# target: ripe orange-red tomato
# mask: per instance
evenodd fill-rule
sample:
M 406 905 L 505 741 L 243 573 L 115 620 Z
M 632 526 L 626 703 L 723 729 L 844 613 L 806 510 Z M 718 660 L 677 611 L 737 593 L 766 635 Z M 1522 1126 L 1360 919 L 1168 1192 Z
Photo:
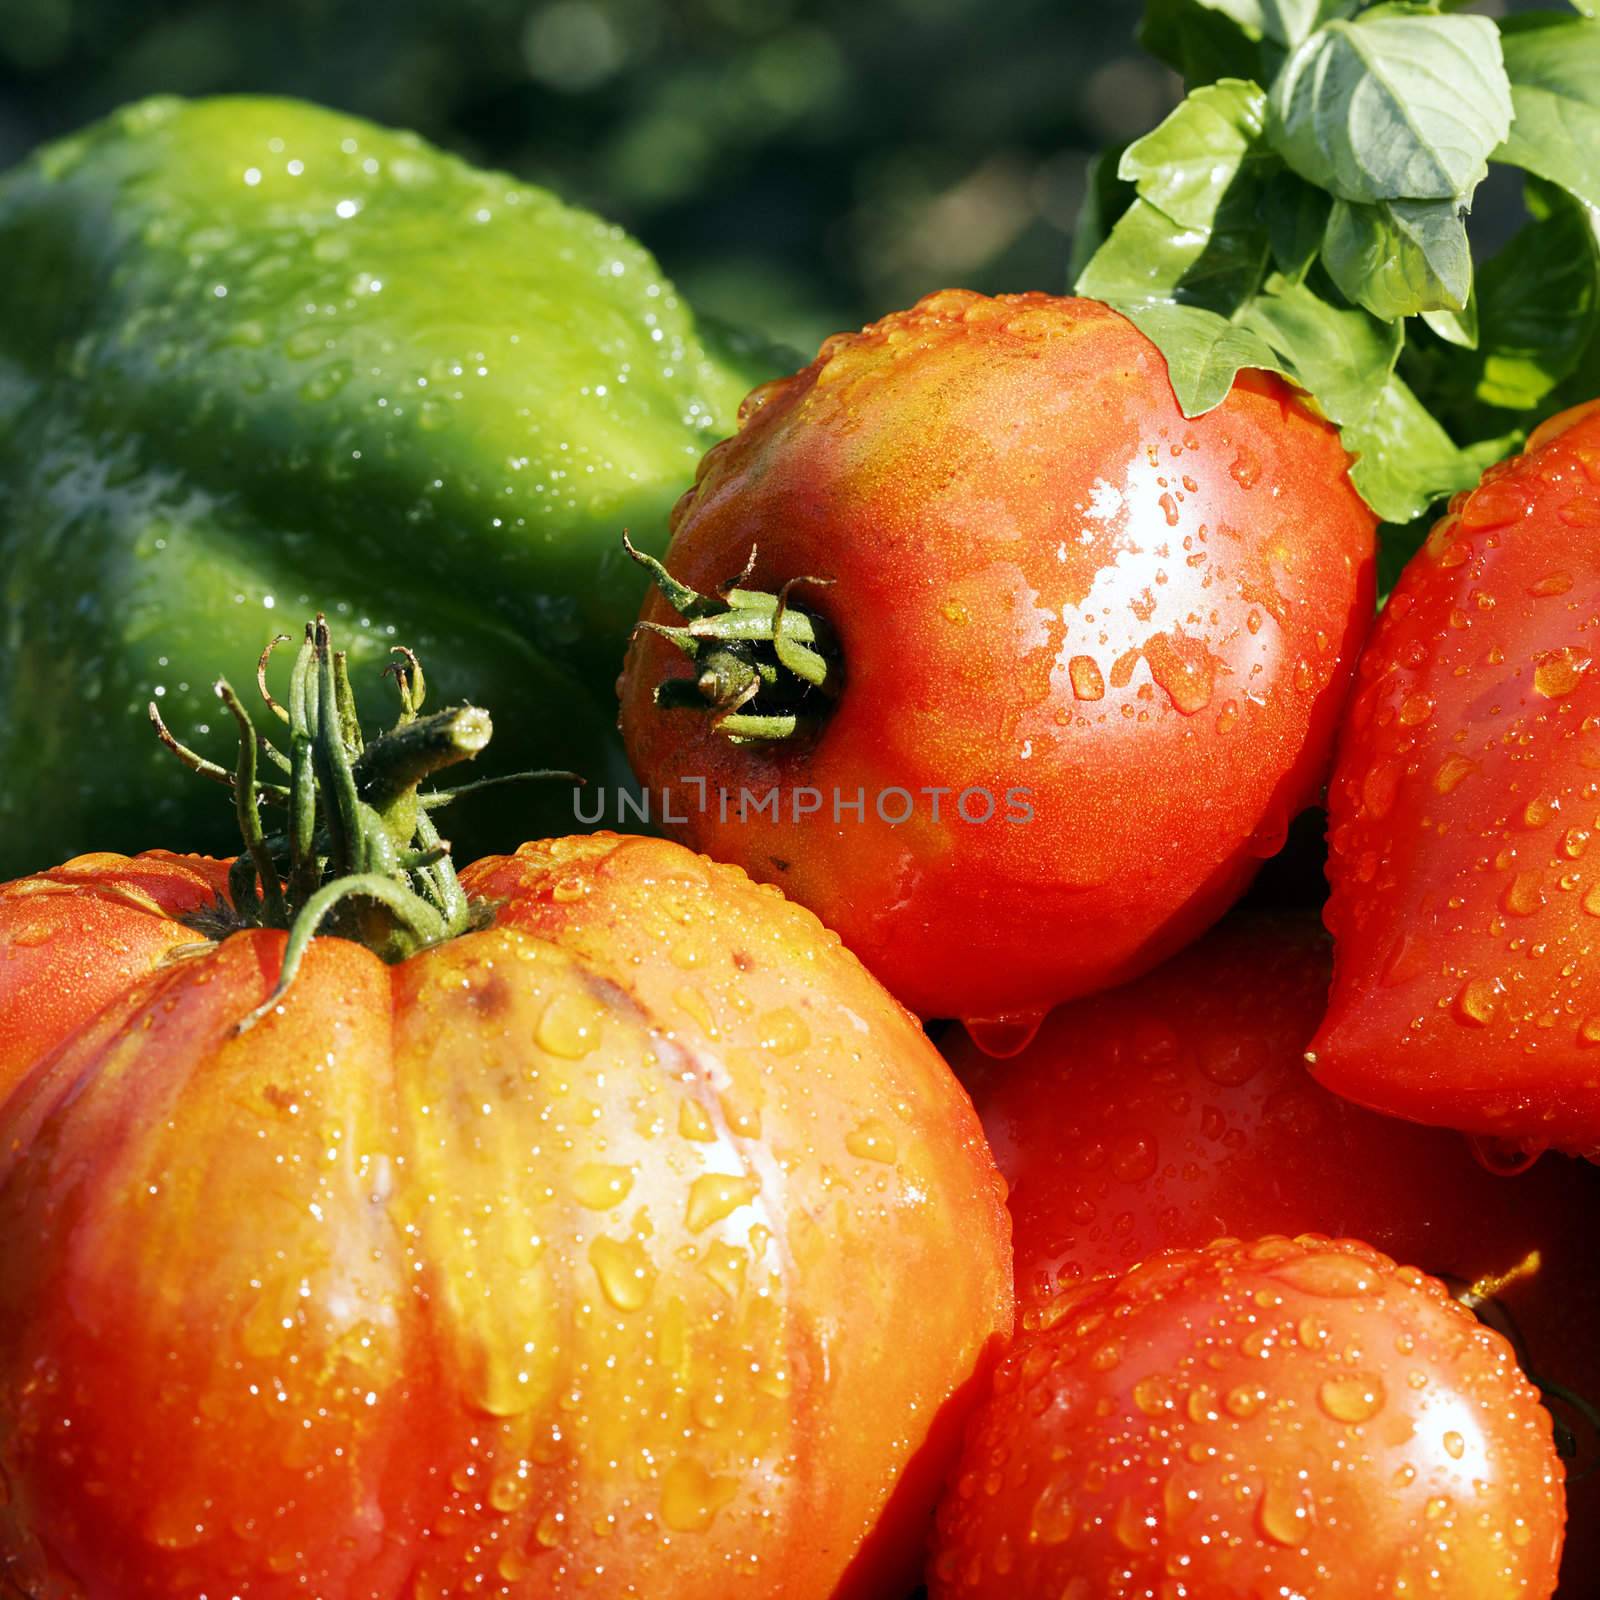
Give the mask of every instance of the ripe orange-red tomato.
M 1595 1272 L 1594 1219 L 1600 1212 L 1600 1171 L 1552 1153 L 1515 1178 L 1487 1171 L 1461 1135 L 1369 1112 L 1318 1085 L 1302 1055 L 1326 1008 L 1331 943 L 1312 915 L 1239 912 L 1160 969 L 1131 985 L 1057 1009 L 1030 1046 L 1012 1060 L 994 1062 L 957 1033 L 945 1051 L 972 1094 L 1010 1191 L 1020 1321 L 1028 1330 L 1049 1326 L 1062 1314 L 1062 1292 L 1097 1274 L 1121 1272 L 1164 1247 L 1199 1248 L 1215 1237 L 1309 1232 L 1360 1237 L 1466 1292 L 1483 1318 L 1509 1335 L 1530 1374 L 1591 1401 L 1600 1395 L 1600 1275 Z M 1567 1545 L 1568 1579 L 1581 1594 L 1600 1570 L 1600 1475 L 1592 1473 L 1569 1487 L 1575 1527 Z M 1594 1431 L 1571 1406 L 1555 1404 L 1582 1447 L 1576 1467 L 1595 1455 Z
M 1010 1327 L 1010 1267 L 1002 1189 L 967 1099 L 915 1024 L 816 920 L 769 889 L 663 841 L 599 836 L 534 845 L 461 874 L 494 921 L 391 968 L 355 942 L 319 937 L 277 1009 L 245 1034 L 234 1030 L 277 979 L 285 935 L 256 928 L 207 944 L 172 917 L 200 909 L 225 880 L 221 864 L 167 855 L 89 858 L 0 889 L 0 1570 L 21 1593 L 111 1599 L 414 1600 L 423 1596 L 877 1596 L 910 1586 L 974 1373 Z
M 1600 670 L 1600 401 L 1553 419 L 1534 435 L 1525 454 L 1491 469 L 1475 491 L 1458 497 L 1404 571 L 1364 656 L 1330 791 L 1329 925 L 1336 937 L 1335 977 L 1326 1021 L 1314 1043 L 1316 1073 L 1332 1089 L 1387 1112 L 1504 1138 L 1531 1152 L 1551 1146 L 1600 1155 L 1600 844 Z
M 1439 1283 L 1361 1244 L 1311 1235 L 1161 1253 L 1119 1279 L 1096 1279 L 1070 1292 L 1063 1316 L 1048 1333 L 1022 1337 L 996 1374 L 992 1393 L 974 1417 L 959 1471 L 941 1506 L 930 1577 L 932 1600 L 1257 1600 L 1288 1595 L 1333 1600 L 1437 1594 L 1456 1600 L 1543 1600 L 1554 1592 L 1562 1534 L 1562 1466 L 1552 1447 L 1550 1420 L 1502 1337 L 1478 1323 Z
M 950 290 L 825 346 L 810 367 L 749 397 L 739 434 L 713 449 L 674 517 L 667 569 L 698 592 L 715 593 L 757 556 L 743 587 L 772 591 L 807 575 L 833 582 L 795 587 L 787 599 L 832 626 L 842 684 L 788 740 L 733 744 L 702 711 L 655 703 L 658 684 L 683 690 L 701 669 L 658 632 L 635 637 L 621 681 L 623 731 L 638 777 L 684 821 L 677 834 L 808 904 L 919 1015 L 1011 1018 L 1134 976 L 1189 941 L 1226 909 L 1322 784 L 1336 720 L 1372 607 L 1374 518 L 1349 483 L 1339 437 L 1274 376 L 1246 373 L 1220 407 L 1192 421 L 1179 412 L 1160 352 L 1129 321 L 1097 302 L 1032 294 L 991 298 Z M 677 620 L 660 593 L 642 614 L 653 625 Z M 778 816 L 754 806 L 776 786 Z

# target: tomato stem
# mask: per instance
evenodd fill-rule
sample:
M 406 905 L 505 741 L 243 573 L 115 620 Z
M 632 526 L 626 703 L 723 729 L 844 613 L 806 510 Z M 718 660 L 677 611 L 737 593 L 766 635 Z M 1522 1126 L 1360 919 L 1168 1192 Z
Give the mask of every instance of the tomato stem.
M 663 637 L 697 666 L 692 678 L 670 678 L 655 687 L 654 702 L 663 709 L 688 709 L 711 714 L 712 726 L 736 744 L 778 741 L 793 736 L 801 727 L 820 718 L 840 692 L 843 668 L 836 636 L 826 620 L 791 603 L 791 591 L 799 585 L 827 586 L 834 580 L 817 577 L 791 578 L 774 594 L 743 586 L 756 565 L 753 545 L 743 574 L 713 595 L 702 594 L 672 576 L 661 562 L 634 547 L 624 534 L 625 551 L 649 572 L 657 587 L 683 620 L 681 625 L 645 621 L 635 629 Z
M 271 656 L 285 635 L 270 642 L 257 661 L 257 687 L 270 713 L 287 727 L 287 755 L 258 731 L 244 703 L 225 679 L 214 687 L 238 726 L 238 754 L 232 772 L 181 744 L 166 727 L 154 702 L 148 709 L 159 738 L 192 771 L 231 788 L 244 850 L 229 872 L 230 915 L 220 920 L 211 909 L 207 926 L 283 928 L 289 934 L 279 978 L 268 1000 L 240 1024 L 241 1032 L 273 1009 L 291 984 L 312 939 L 321 931 L 356 940 L 390 963 L 468 930 L 478 919 L 429 812 L 489 784 L 554 776 L 581 783 L 572 773 L 527 771 L 423 795 L 419 785 L 443 769 L 477 757 L 492 737 L 492 722 L 484 709 L 463 705 L 424 716 L 425 680 L 415 654 L 401 648 L 402 662 L 388 669 L 396 678 L 402 710 L 393 728 L 368 742 L 363 737 L 345 652 L 333 650 L 324 615 L 309 623 L 291 673 L 286 705 L 273 698 L 265 679 Z M 288 812 L 284 830 L 269 836 L 262 825 L 261 806 L 278 803 Z M 261 759 L 287 773 L 287 784 L 261 779 Z

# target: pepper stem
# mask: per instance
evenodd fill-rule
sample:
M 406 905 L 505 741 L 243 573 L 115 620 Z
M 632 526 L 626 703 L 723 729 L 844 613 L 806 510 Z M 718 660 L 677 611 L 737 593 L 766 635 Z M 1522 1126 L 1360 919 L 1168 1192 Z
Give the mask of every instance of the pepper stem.
M 774 594 L 743 586 L 756 564 L 753 545 L 743 574 L 713 595 L 702 594 L 672 576 L 658 559 L 638 550 L 624 534 L 624 548 L 645 570 L 683 621 L 681 625 L 642 621 L 635 630 L 656 633 L 685 655 L 698 669 L 692 677 L 667 679 L 655 687 L 654 703 L 667 709 L 690 709 L 710 714 L 713 727 L 735 744 L 773 742 L 789 738 L 824 714 L 842 688 L 843 667 L 836 636 L 826 620 L 795 605 L 789 596 L 798 585 L 827 586 L 834 580 L 818 577 L 791 578 Z
M 258 732 L 243 701 L 224 679 L 214 687 L 239 728 L 238 756 L 232 772 L 184 746 L 166 728 L 154 703 L 148 708 L 159 737 L 190 770 L 231 787 L 244 850 L 228 874 L 232 911 L 222 917 L 208 908 L 205 926 L 276 927 L 289 933 L 279 977 L 267 1001 L 238 1025 L 241 1033 L 272 1011 L 292 983 L 312 939 L 321 931 L 360 942 L 391 963 L 469 930 L 476 916 L 430 813 L 485 784 L 554 776 L 581 783 L 576 774 L 548 771 L 513 774 L 450 790 L 420 792 L 420 784 L 443 769 L 476 757 L 488 743 L 493 729 L 488 712 L 470 705 L 422 715 L 425 682 L 415 655 L 402 650 L 406 665 L 395 668 L 402 710 L 393 729 L 365 742 L 343 652 L 333 650 L 325 617 L 320 614 L 308 625 L 292 671 L 286 706 L 266 689 L 266 668 L 277 639 L 261 654 L 256 681 L 269 713 L 287 726 L 287 756 Z M 261 824 L 263 803 L 282 805 L 288 814 L 283 831 L 269 836 Z M 262 781 L 259 770 L 261 756 L 287 773 L 288 784 Z

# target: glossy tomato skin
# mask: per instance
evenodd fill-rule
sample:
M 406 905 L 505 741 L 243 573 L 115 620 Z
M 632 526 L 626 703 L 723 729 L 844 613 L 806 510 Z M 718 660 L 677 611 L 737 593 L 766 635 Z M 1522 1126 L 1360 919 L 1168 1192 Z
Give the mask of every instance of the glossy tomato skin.
M 791 596 L 833 624 L 843 659 L 843 690 L 817 732 L 776 747 L 733 746 L 696 711 L 657 708 L 655 686 L 693 670 L 659 635 L 636 635 L 620 682 L 622 728 L 636 772 L 657 797 L 666 788 L 683 837 L 809 905 L 918 1014 L 981 1019 L 1020 1015 L 1133 976 L 1193 938 L 1231 903 L 1323 781 L 1336 718 L 1372 607 L 1373 518 L 1350 485 L 1338 437 L 1274 377 L 1251 373 L 1204 418 L 1182 418 L 1156 347 L 1117 313 L 1090 300 L 946 292 L 825 346 L 812 366 L 749 397 L 740 434 L 712 450 L 674 518 L 668 568 L 706 592 L 740 572 L 755 545 L 754 587 L 776 588 L 801 575 L 834 580 Z M 759 798 L 777 785 L 780 815 L 738 809 L 741 789 Z M 652 597 L 644 618 L 672 621 L 665 600 Z
M 1200 1252 L 1163 1252 L 1119 1279 L 1095 1279 L 1071 1292 L 1063 1316 L 1049 1332 L 1018 1340 L 973 1421 L 961 1465 L 940 1510 L 930 1584 L 933 1600 L 1167 1600 L 1247 1600 L 1287 1594 L 1329 1600 L 1435 1593 L 1461 1600 L 1542 1599 L 1554 1592 L 1562 1532 L 1562 1468 L 1551 1442 L 1550 1420 L 1504 1341 L 1451 1299 L 1442 1285 L 1362 1244 L 1309 1237 L 1217 1242 Z
M 599 837 L 547 843 L 465 869 L 462 883 L 496 910 L 492 924 L 389 968 L 355 943 L 319 938 L 280 1008 L 243 1036 L 234 1028 L 276 979 L 283 935 L 250 930 L 181 955 L 125 984 L 15 1080 L 0 1112 L 0 1565 L 25 1592 L 100 1600 L 190 1600 L 195 1594 L 385 1600 L 467 1593 L 545 1600 L 577 1594 L 871 1596 L 909 1586 L 973 1375 L 1010 1326 L 1009 1248 L 1001 1188 L 968 1101 L 912 1021 L 814 919 L 773 892 L 663 841 Z M 78 904 L 150 868 L 109 857 L 19 898 Z M 64 924 L 23 950 L 55 950 L 56 982 L 107 954 Z M 156 912 L 124 903 L 130 946 Z M 0 892 L 0 939 L 15 931 L 13 885 Z M 209 889 L 214 864 L 178 864 Z
M 1057 1009 L 1032 1043 L 1013 1059 L 995 1062 L 957 1033 L 945 1045 L 947 1057 L 971 1092 L 1010 1190 L 1020 1324 L 1036 1331 L 1059 1317 L 1062 1294 L 1096 1274 L 1121 1273 L 1164 1247 L 1199 1248 L 1218 1236 L 1316 1233 L 1360 1237 L 1462 1290 L 1474 1285 L 1481 1317 L 1510 1336 L 1527 1371 L 1582 1397 L 1600 1396 L 1600 1278 L 1594 1267 L 1593 1220 L 1600 1212 L 1600 1171 L 1552 1152 L 1516 1177 L 1491 1173 L 1459 1134 L 1373 1113 L 1322 1088 L 1308 1072 L 1302 1053 L 1325 1012 L 1331 943 L 1313 914 L 1239 912 L 1153 973 L 1132 984 Z M 1566 1549 L 1572 1593 L 1584 1593 L 1600 1563 L 1600 1474 L 1569 1485 L 1574 1527 Z M 1582 1466 L 1595 1455 L 1593 1429 L 1579 1425 Z
M 0 973 L 0 1101 L 26 1070 L 138 978 L 148 975 L 179 947 L 193 945 L 196 936 L 179 920 L 201 911 L 225 890 L 228 863 L 158 851 L 131 858 L 103 853 L 78 857 L 62 865 L 0 887 L 0 941 L 5 947 Z M 61 954 L 68 945 L 78 959 L 64 968 Z
M 1392 1113 L 1502 1138 L 1525 1148 L 1600 1152 L 1600 874 L 1600 733 L 1600 413 L 1599 403 L 1554 419 L 1535 434 L 1525 454 L 1490 470 L 1476 491 L 1458 498 L 1403 573 L 1363 657 L 1330 791 L 1329 925 L 1336 937 L 1335 977 L 1326 1021 L 1313 1044 L 1318 1077 L 1337 1092 Z
M 1370 1112 L 1318 1085 L 1302 1055 L 1326 1008 L 1331 942 L 1311 914 L 1242 911 L 1143 980 L 1057 1009 L 1019 1056 L 997 1062 L 957 1033 L 944 1045 L 947 1058 L 971 1093 L 1008 1186 L 1020 1302 L 1035 1310 L 1089 1275 L 1125 1270 L 1162 1247 L 1197 1247 L 1220 1235 L 1316 1232 L 1365 1238 L 1386 1252 L 1460 1284 L 1510 1276 L 1500 1298 L 1558 1340 L 1572 1323 L 1586 1346 L 1584 1307 L 1600 1326 L 1600 1286 L 1590 1288 L 1590 1217 L 1600 1206 L 1600 1177 L 1589 1165 L 1552 1155 L 1515 1177 L 1492 1173 L 1459 1135 Z M 1546 1374 L 1585 1391 L 1600 1380 L 1599 1358 L 1587 1380 L 1555 1369 Z

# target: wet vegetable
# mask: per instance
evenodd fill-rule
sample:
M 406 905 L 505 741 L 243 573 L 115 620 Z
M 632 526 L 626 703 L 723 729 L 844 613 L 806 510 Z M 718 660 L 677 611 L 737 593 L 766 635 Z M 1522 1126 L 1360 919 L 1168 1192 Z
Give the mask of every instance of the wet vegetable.
M 226 836 L 129 713 L 159 695 L 170 722 L 191 728 L 211 720 L 210 679 L 220 666 L 240 683 L 282 619 L 321 606 L 336 616 L 358 665 L 404 640 L 435 660 L 443 694 L 499 704 L 511 751 L 603 777 L 615 757 L 612 698 L 617 645 L 637 608 L 643 582 L 616 547 L 621 528 L 659 547 L 669 507 L 705 447 L 730 429 L 739 395 L 770 368 L 762 355 L 709 344 L 652 259 L 617 228 L 504 176 L 476 171 L 408 136 L 291 101 L 159 99 L 135 106 L 38 154 L 0 182 L 0 874 L 13 874 L 89 848 L 226 847 Z M 566 796 L 515 798 L 516 839 L 572 816 Z M 482 811 L 457 818 L 458 841 L 474 835 Z
M 1155 347 L 1123 317 L 1089 300 L 945 292 L 825 346 L 811 366 L 750 396 L 740 432 L 706 457 L 696 486 L 674 513 L 672 543 L 622 674 L 622 729 L 640 780 L 669 799 L 680 837 L 781 886 L 834 927 L 890 989 L 919 1013 L 1031 1025 L 1049 1004 L 1133 977 L 1197 935 L 1236 898 L 1322 784 L 1335 724 L 1373 603 L 1373 518 L 1349 484 L 1338 436 L 1277 377 L 1251 373 L 1204 419 L 1182 417 Z
M 1439 1283 L 1358 1243 L 1307 1235 L 1160 1253 L 1119 1279 L 1096 1279 L 1064 1296 L 1051 1329 L 1017 1342 L 972 1424 L 959 1473 L 941 1506 L 931 1581 L 933 1600 L 1073 1597 L 1302 1595 L 1334 1600 L 1440 1592 L 1457 1600 L 1544 1599 L 1554 1593 L 1563 1522 L 1562 1467 L 1551 1445 L 1550 1420 L 1502 1337 L 1479 1324 Z
M 1562 1560 L 1574 1594 L 1581 1594 L 1600 1554 L 1600 1435 L 1589 1399 L 1600 1394 L 1600 1280 L 1594 1270 L 1594 1218 L 1600 1207 L 1600 1170 L 1552 1153 L 1516 1175 L 1492 1171 L 1459 1134 L 1369 1112 L 1317 1085 L 1302 1057 L 1326 1007 L 1332 945 L 1311 911 L 1273 915 L 1243 910 L 1145 979 L 1053 1011 L 1033 1043 L 1012 1059 L 993 1061 L 956 1032 L 944 1049 L 971 1092 L 1008 1185 L 1020 1323 L 1029 1330 L 1053 1325 L 1056 1299 L 1096 1273 L 1121 1273 L 1165 1247 L 1200 1248 L 1216 1237 L 1310 1232 L 1359 1237 L 1441 1279 L 1487 1323 L 1506 1334 L 1559 1424 L 1557 1437 L 1568 1471 L 1569 1529 Z
M 668 842 L 606 835 L 546 841 L 454 872 L 435 847 L 377 860 L 419 796 L 372 778 L 475 720 L 461 711 L 416 717 L 357 752 L 339 715 L 341 677 L 319 635 L 307 644 L 294 714 L 323 807 L 316 833 L 339 844 L 297 916 L 333 919 L 282 979 L 295 860 L 272 887 L 249 868 L 286 851 L 270 834 L 238 866 L 167 854 L 86 857 L 0 888 L 0 1303 L 0 1569 L 20 1592 L 131 1600 L 229 1594 L 395 1600 L 452 1594 L 725 1597 L 733 1584 L 797 1597 L 872 1599 L 910 1587 L 974 1372 L 1011 1323 L 1008 1230 L 1001 1187 L 968 1100 L 916 1025 L 807 911 Z M 417 949 L 409 897 L 446 912 L 460 894 L 469 931 Z
M 1596 846 L 1600 679 L 1595 670 L 1600 613 L 1600 406 L 1599 402 L 1562 415 L 1536 432 L 1526 453 L 1491 470 L 1477 489 L 1458 498 L 1405 570 L 1364 656 L 1330 792 L 1329 925 L 1336 937 L 1335 977 L 1327 1018 L 1312 1045 L 1317 1076 L 1333 1090 L 1388 1112 L 1497 1137 L 1531 1153 L 1550 1146 L 1600 1155 L 1600 846 Z

